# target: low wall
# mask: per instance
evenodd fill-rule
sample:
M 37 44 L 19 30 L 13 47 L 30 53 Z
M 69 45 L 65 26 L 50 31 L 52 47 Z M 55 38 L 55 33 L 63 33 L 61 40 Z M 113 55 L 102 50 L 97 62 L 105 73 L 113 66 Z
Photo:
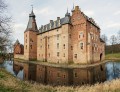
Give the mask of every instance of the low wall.
M 19 59 L 25 59 L 24 56 L 25 55 L 20 54 L 16 54 L 15 53 L 14 58 Z

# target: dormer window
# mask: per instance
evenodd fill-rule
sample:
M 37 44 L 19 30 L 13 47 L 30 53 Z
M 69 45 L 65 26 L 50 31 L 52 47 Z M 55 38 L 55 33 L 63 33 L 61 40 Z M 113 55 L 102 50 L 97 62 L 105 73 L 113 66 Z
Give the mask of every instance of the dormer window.
M 50 20 L 50 30 L 52 27 L 53 20 Z
M 49 26 L 50 28 L 51 30 L 51 22 Z
M 54 20 L 54 29 L 56 26 L 56 22 Z
M 60 26 L 60 18 L 58 21 L 58 26 Z

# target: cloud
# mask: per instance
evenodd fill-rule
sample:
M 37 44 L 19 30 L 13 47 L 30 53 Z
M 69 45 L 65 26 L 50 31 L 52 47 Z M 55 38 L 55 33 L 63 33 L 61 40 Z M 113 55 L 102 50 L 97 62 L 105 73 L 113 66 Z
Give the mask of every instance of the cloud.
M 110 28 L 120 28 L 120 23 L 112 23 L 110 24 L 109 24 L 105 27 Z
M 24 33 L 26 26 L 26 25 L 18 23 L 16 24 L 14 24 L 13 27 L 13 32 L 14 36 L 13 34 L 14 41 L 14 43 L 16 39 L 20 39 L 19 40 L 23 45 L 24 39 Z
M 24 28 L 27 27 L 23 24 L 15 24 L 13 25 L 14 31 L 15 32 L 19 32 L 18 30 L 22 30 L 20 32 L 22 31 L 26 29 Z
M 83 12 L 88 16 L 90 16 L 90 17 L 95 15 L 94 11 L 90 11 L 88 10 Z
M 118 11 L 113 14 L 115 15 L 120 15 L 120 11 Z
M 24 40 L 24 30 L 26 29 L 28 20 L 29 19 L 29 15 L 31 12 L 31 6 L 29 5 L 33 4 L 34 6 L 34 12 L 36 16 L 36 19 L 38 27 L 42 24 L 42 25 L 48 23 L 50 19 L 55 20 L 57 16 L 64 17 L 65 13 L 66 13 L 67 7 L 71 10 L 73 7 L 73 1 L 66 0 L 68 1 L 62 0 L 58 0 L 56 3 L 56 0 L 6 0 L 6 1 L 9 5 L 8 11 L 10 12 L 13 17 L 13 21 L 15 22 L 13 25 L 13 36 L 16 38 L 14 39 L 19 38 L 22 43 Z M 74 4 L 76 7 L 76 5 L 80 6 L 81 10 L 88 16 L 91 17 L 93 17 L 98 24 L 101 28 L 102 29 L 101 32 L 104 33 L 109 36 L 110 35 L 114 33 L 112 32 L 116 33 L 115 30 L 119 30 L 120 28 L 120 21 L 119 23 L 120 17 L 119 18 L 120 12 L 120 4 L 119 6 L 120 0 L 116 0 L 116 2 L 112 1 L 114 0 L 110 0 L 110 2 L 107 1 L 109 0 L 103 0 L 105 1 L 99 0 L 74 0 Z M 15 8 L 16 7 L 18 8 Z
M 51 7 L 46 7 L 44 8 L 39 10 L 37 9 L 34 10 L 35 13 L 39 15 L 45 15 L 43 16 L 53 15 L 54 13 L 53 9 L 49 8 Z

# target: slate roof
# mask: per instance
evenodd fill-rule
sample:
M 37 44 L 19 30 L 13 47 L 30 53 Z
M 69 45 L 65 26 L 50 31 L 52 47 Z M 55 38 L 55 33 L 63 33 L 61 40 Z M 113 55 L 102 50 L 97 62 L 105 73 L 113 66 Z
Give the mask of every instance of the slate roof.
M 59 16 L 56 21 L 50 20 L 50 23 L 45 25 L 42 25 L 39 29 L 39 34 L 44 33 L 51 30 L 58 28 L 65 24 L 71 24 L 71 19 L 70 12 L 69 14 L 67 9 L 67 13 L 64 15 L 66 16 L 60 19 Z M 94 20 L 93 18 L 90 18 L 87 16 L 82 12 L 83 16 L 87 19 L 86 20 L 95 26 L 99 29 L 100 29 L 100 28 Z M 73 9 L 72 11 L 74 11 L 74 6 Z
M 17 39 L 14 45 L 19 44 L 20 44 L 19 40 Z
M 59 18 L 58 16 L 57 20 L 53 21 L 54 20 L 50 20 L 50 23 L 45 25 L 42 25 L 39 30 L 39 33 L 43 33 L 51 30 L 54 29 L 58 28 L 65 24 L 71 24 L 71 18 L 70 13 L 66 12 L 68 13 L 66 13 L 64 18 Z
M 27 27 L 25 31 L 25 32 L 28 31 L 36 31 L 37 32 L 38 31 L 36 22 L 35 18 L 35 14 L 34 13 L 32 9 L 31 14 L 29 14 L 29 19 Z

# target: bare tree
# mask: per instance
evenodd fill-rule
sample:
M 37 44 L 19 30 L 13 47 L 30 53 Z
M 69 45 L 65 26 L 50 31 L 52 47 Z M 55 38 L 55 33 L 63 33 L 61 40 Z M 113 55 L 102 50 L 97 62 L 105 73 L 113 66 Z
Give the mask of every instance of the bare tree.
M 107 37 L 104 33 L 102 36 L 101 34 L 101 38 L 105 43 L 106 46 L 107 44 L 108 38 Z
M 7 45 L 8 46 L 10 44 L 11 40 L 10 38 L 11 30 L 10 21 L 11 23 L 11 17 L 8 17 L 6 13 L 5 15 L 5 11 L 7 10 L 7 6 L 3 0 L 0 0 L 0 52 L 4 51 Z
M 110 37 L 110 41 L 111 45 L 115 45 L 117 43 L 117 39 L 115 35 L 113 35 Z
M 112 54 L 114 52 L 115 48 L 114 47 L 117 42 L 117 39 L 115 35 L 112 35 L 110 39 L 110 42 L 112 46 L 111 50 L 112 48 Z

